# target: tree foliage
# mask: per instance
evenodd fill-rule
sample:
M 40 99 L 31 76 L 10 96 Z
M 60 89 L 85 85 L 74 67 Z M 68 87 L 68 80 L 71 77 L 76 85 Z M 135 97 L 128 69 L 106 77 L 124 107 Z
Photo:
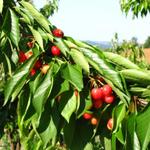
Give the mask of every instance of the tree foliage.
M 132 12 L 134 16 L 138 17 L 140 14 L 142 17 L 147 15 L 150 11 L 150 1 L 148 0 L 120 0 L 121 7 L 122 11 L 124 11 L 127 15 L 130 11 Z
M 144 48 L 150 48 L 150 36 L 148 36 L 144 44 Z
M 150 97 L 149 87 L 150 83 L 149 71 L 143 69 L 138 65 L 125 58 L 120 55 L 109 52 L 104 52 L 96 47 L 74 39 L 63 34 L 44 16 L 28 2 L 23 1 L 15 2 L 10 0 L 6 1 L 0 0 L 1 4 L 0 15 L 2 22 L 0 22 L 0 59 L 4 72 L 4 84 L 0 93 L 0 114 L 1 120 L 0 125 L 1 137 L 5 133 L 9 138 L 9 142 L 13 147 L 18 142 L 24 150 L 55 149 L 58 145 L 63 146 L 67 149 L 75 150 L 92 149 L 97 137 L 101 143 L 99 148 L 107 149 L 135 149 L 135 145 L 140 149 L 147 149 L 150 141 L 149 134 L 149 127 L 150 107 L 149 103 Z M 95 88 L 103 91 L 102 97 L 95 100 L 90 92 Z M 109 131 L 107 127 L 107 122 L 111 117 L 113 120 L 113 127 Z M 53 46 L 57 47 L 57 53 L 52 52 Z M 109 93 L 103 88 L 109 85 Z M 106 102 L 106 97 L 110 99 L 112 103 Z M 84 114 L 88 114 L 92 118 L 88 119 Z M 56 28 L 57 32 L 53 33 Z

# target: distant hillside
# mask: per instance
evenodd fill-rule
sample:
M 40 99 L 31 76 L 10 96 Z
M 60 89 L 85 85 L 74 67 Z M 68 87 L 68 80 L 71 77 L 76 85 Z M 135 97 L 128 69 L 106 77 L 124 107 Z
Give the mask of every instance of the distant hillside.
M 84 41 L 92 45 L 98 46 L 99 47 L 103 49 L 107 49 L 112 47 L 111 42 L 105 41 L 93 41 L 87 40 L 89 41 Z

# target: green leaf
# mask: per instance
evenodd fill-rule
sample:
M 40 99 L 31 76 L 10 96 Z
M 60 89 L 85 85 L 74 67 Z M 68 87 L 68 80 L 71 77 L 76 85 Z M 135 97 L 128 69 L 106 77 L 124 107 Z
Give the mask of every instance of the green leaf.
M 34 6 L 29 3 L 24 1 L 21 2 L 21 3 L 23 6 L 24 7 L 29 11 L 32 16 L 45 30 L 50 33 L 50 31 L 49 24 L 50 24 L 46 18 L 37 10 L 33 7 Z
M 43 45 L 43 41 L 42 37 L 39 32 L 34 29 L 30 26 L 29 27 L 35 39 L 43 51 L 44 51 Z
M 14 10 L 9 9 L 6 14 L 4 22 L 2 28 L 7 35 L 17 47 L 20 39 L 20 34 L 19 23 L 18 19 L 16 15 L 13 11 Z
M 31 20 L 29 19 L 32 17 L 29 17 L 26 10 L 26 13 L 22 11 L 19 7 L 15 7 L 15 9 L 17 12 L 18 13 L 24 18 L 20 18 L 21 21 L 23 21 L 28 24 L 31 24 Z M 34 19 L 32 19 L 32 20 L 33 20 Z
M 126 146 L 125 144 L 126 149 L 136 150 L 140 150 L 141 149 L 140 146 L 139 139 L 138 141 L 136 130 L 135 132 L 136 124 L 136 116 L 137 115 L 133 114 L 132 115 L 131 114 L 127 120 L 127 129 L 126 127 L 127 131 L 126 144 Z
M 45 102 L 46 104 L 47 99 L 49 96 L 50 95 L 53 84 L 53 74 L 52 76 L 53 70 L 53 66 L 48 70 L 47 74 L 46 74 L 44 79 L 36 90 L 33 96 L 32 102 L 35 109 L 38 114 L 41 114 L 44 108 Z
M 68 123 L 69 123 L 70 118 L 72 114 L 76 111 L 77 101 L 76 102 L 76 97 L 73 90 L 71 92 L 71 90 L 69 91 L 62 93 L 61 97 L 59 110 L 61 111 L 61 115 L 65 118 Z
M 67 122 L 64 127 L 64 140 L 68 147 L 70 147 L 74 139 L 73 139 L 75 132 L 75 127 L 76 121 L 75 123 L 76 120 L 75 115 L 72 115 L 68 124 Z
M 68 51 L 69 53 L 69 48 L 68 47 L 62 38 L 55 38 L 54 40 L 54 44 L 59 47 L 62 53 L 66 56 L 67 56 Z
M 75 49 L 71 49 L 71 52 L 70 53 L 75 63 L 82 67 L 85 71 L 89 73 L 89 65 L 84 55 L 79 51 Z
M 0 0 L 0 13 L 2 13 L 3 7 L 3 0 Z
M 53 107 L 51 107 L 51 99 L 49 99 L 46 103 L 44 110 L 44 111 L 41 116 L 39 121 L 39 125 L 37 129 L 37 131 L 41 139 L 44 144 L 44 146 L 46 146 L 48 142 L 52 139 L 52 144 L 54 147 L 55 141 L 56 143 L 57 129 L 60 122 L 60 119 L 59 112 L 58 112 L 56 104 L 55 103 Z
M 85 150 L 94 150 L 93 146 L 91 142 L 87 143 L 87 144 L 84 149 Z
M 92 67 L 93 67 L 101 74 L 108 79 L 115 85 L 119 88 L 119 89 L 124 90 L 121 79 L 120 74 L 116 71 L 115 70 L 110 64 L 106 62 L 105 58 L 103 56 L 100 51 L 97 51 L 97 52 L 90 49 L 80 48 L 80 49 L 87 58 L 89 62 L 90 65 L 91 63 Z
M 110 150 L 111 148 L 111 139 L 109 139 L 106 137 L 104 137 L 104 147 L 106 150 Z
M 114 125 L 113 133 L 117 132 L 118 129 L 121 122 L 124 118 L 126 113 L 126 108 L 125 104 L 121 104 L 117 106 L 116 106 L 113 111 L 113 115 Z
M 52 98 L 56 98 L 58 96 L 62 93 L 66 91 L 69 91 L 70 88 L 69 83 L 68 81 L 61 78 L 61 75 L 59 71 L 54 77 L 54 82 L 52 90 L 50 97 Z
M 75 86 L 75 88 L 79 89 L 77 90 L 80 91 L 81 91 L 83 87 L 83 86 L 82 71 L 80 67 L 78 66 L 73 65 L 69 64 L 65 64 L 67 65 L 62 66 L 61 73 L 63 78 L 68 81 Z
M 150 119 L 149 121 L 150 115 L 150 105 L 148 105 L 141 114 L 138 115 L 136 119 L 136 124 L 137 124 L 136 128 L 136 132 L 141 145 L 141 149 L 144 150 L 146 150 L 148 146 L 148 145 L 150 142 Z
M 117 150 L 116 147 L 117 146 L 116 143 L 117 139 L 115 135 L 116 134 L 112 134 L 111 143 L 111 150 Z
M 71 146 L 70 147 L 71 150 L 84 150 L 84 149 L 91 139 L 93 135 L 93 126 L 88 123 L 87 121 L 83 120 L 77 120 L 75 126 L 75 130 Z
M 28 110 L 29 106 L 31 102 L 31 95 L 30 90 L 28 86 L 26 86 L 19 96 L 19 100 L 17 108 L 18 121 L 18 125 L 20 130 L 20 137 L 23 138 L 25 138 L 23 137 L 28 135 L 26 135 L 27 133 L 25 129 L 28 124 L 25 123 L 24 119 Z
M 27 76 L 28 78 L 29 73 L 35 62 L 36 58 L 34 57 L 32 57 L 32 58 L 28 60 L 18 68 L 16 72 L 14 74 L 7 82 L 5 86 L 4 92 L 5 98 L 4 106 L 8 101 L 9 99 L 12 95 L 14 93 L 17 91 L 18 94 L 19 92 L 22 88 L 26 82 Z
M 131 69 L 125 69 L 120 71 L 126 80 L 127 80 L 134 83 L 139 83 L 143 85 L 150 85 L 150 76 L 148 72 L 147 74 L 147 72 L 143 70 Z
M 103 52 L 105 57 L 106 57 L 107 60 L 115 64 L 123 67 L 129 69 L 140 69 L 138 66 L 129 60 L 122 56 L 111 52 Z
M 40 72 L 36 77 L 29 82 L 30 87 L 30 91 L 33 95 L 34 94 L 36 90 L 39 86 L 43 78 L 43 76 Z

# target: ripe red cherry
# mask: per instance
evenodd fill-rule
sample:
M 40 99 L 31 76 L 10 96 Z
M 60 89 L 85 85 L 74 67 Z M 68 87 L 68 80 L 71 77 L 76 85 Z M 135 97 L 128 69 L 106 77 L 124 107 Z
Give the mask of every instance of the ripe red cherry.
M 106 96 L 104 99 L 105 102 L 109 104 L 113 103 L 115 98 L 112 94 L 111 96 Z
M 84 119 L 88 120 L 92 118 L 92 114 L 88 113 L 84 113 L 83 116 Z
M 59 56 L 61 53 L 60 49 L 56 46 L 52 46 L 51 49 L 51 51 L 52 55 L 57 56 Z
M 19 62 L 21 63 L 27 60 L 27 58 L 24 52 L 23 51 L 19 51 Z
M 33 76 L 36 74 L 36 70 L 34 68 L 30 71 L 30 75 Z
M 41 69 L 41 72 L 44 74 L 46 74 L 50 66 L 48 64 L 44 64 Z
M 107 123 L 107 128 L 110 130 L 114 129 L 113 128 L 113 120 L 114 119 L 110 118 Z
M 101 88 L 93 88 L 91 91 L 91 96 L 93 100 L 98 100 L 103 99 L 104 95 L 103 97 L 103 89 Z
M 35 69 L 40 69 L 42 66 L 42 61 L 41 60 L 37 60 L 34 66 Z
M 110 96 L 112 93 L 112 88 L 107 84 L 103 86 L 103 92 L 104 96 Z
M 33 42 L 27 42 L 27 46 L 30 48 L 34 47 L 33 46 Z
M 97 125 L 98 123 L 97 117 L 96 119 L 94 116 L 91 120 L 91 124 L 93 125 Z
M 57 37 L 62 38 L 64 35 L 63 31 L 61 29 L 57 29 L 57 28 L 52 31 L 52 32 L 55 37 Z
M 103 101 L 101 100 L 96 100 L 98 101 L 93 101 L 93 107 L 97 109 L 101 107 L 102 107 Z

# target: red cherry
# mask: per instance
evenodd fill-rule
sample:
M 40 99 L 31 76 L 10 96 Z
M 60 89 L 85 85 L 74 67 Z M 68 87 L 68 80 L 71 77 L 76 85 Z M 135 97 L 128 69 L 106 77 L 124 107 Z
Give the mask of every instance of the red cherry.
M 34 47 L 33 46 L 33 42 L 27 42 L 27 46 L 30 48 Z
M 92 118 L 92 114 L 88 113 L 84 113 L 83 116 L 84 119 L 88 120 Z
M 91 96 L 93 100 L 98 100 L 103 99 L 104 95 L 103 97 L 103 89 L 101 88 L 93 88 L 91 91 Z
M 40 69 L 42 66 L 42 61 L 41 60 L 37 60 L 34 66 L 35 69 Z
M 113 103 L 115 98 L 112 94 L 111 96 L 106 96 L 104 99 L 105 102 L 109 104 Z
M 27 60 L 27 58 L 24 52 L 23 51 L 19 51 L 19 62 L 21 63 Z
M 97 109 L 101 107 L 102 107 L 103 101 L 101 100 L 96 100 L 98 101 L 93 101 L 93 107 Z
M 36 70 L 34 68 L 30 71 L 30 75 L 33 76 L 36 74 Z
M 110 130 L 114 129 L 113 128 L 113 120 L 114 119 L 110 118 L 107 123 L 107 128 Z
M 48 64 L 44 64 L 41 69 L 41 72 L 44 74 L 46 74 L 50 66 Z
M 103 92 L 104 96 L 110 96 L 112 93 L 112 88 L 107 84 L 103 86 Z
M 62 38 L 64 35 L 63 31 L 61 29 L 57 29 L 57 28 L 52 31 L 52 32 L 55 37 L 57 37 Z
M 60 49 L 56 46 L 52 46 L 51 49 L 51 51 L 52 55 L 57 56 L 59 56 L 61 53 Z
M 91 124 L 93 125 L 97 125 L 98 123 L 97 117 L 96 119 L 94 116 L 91 120 Z

